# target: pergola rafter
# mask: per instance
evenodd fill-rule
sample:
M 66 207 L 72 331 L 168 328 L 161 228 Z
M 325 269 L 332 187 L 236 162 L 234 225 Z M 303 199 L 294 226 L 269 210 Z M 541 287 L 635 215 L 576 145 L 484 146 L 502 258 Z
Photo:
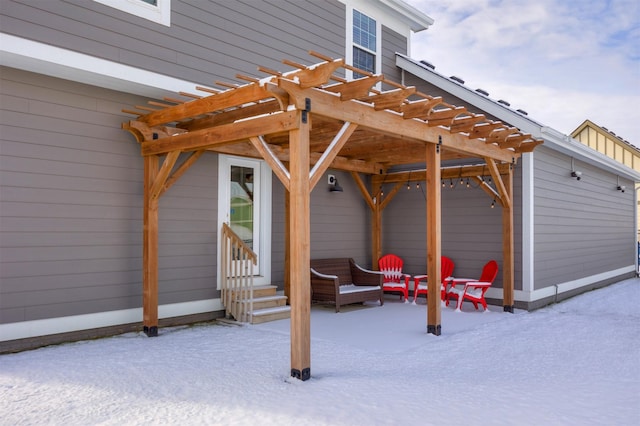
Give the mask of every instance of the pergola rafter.
M 495 182 L 495 191 L 503 208 L 503 222 L 505 262 L 513 262 L 512 166 L 523 152 L 529 152 L 542 142 L 503 123 L 495 122 L 434 97 L 347 65 L 344 61 L 309 52 L 323 62 L 308 66 L 286 60 L 292 71 L 282 72 L 260 67 L 267 77 L 236 76 L 245 84 L 215 83 L 224 89 L 196 87 L 206 95 L 184 93 L 124 111 L 137 117 L 122 124 L 140 143 L 145 166 L 144 181 L 143 318 L 146 334 L 157 334 L 158 250 L 158 199 L 206 150 L 264 159 L 286 189 L 286 287 L 292 305 L 291 328 L 291 374 L 304 380 L 310 376 L 309 299 L 310 223 L 309 200 L 311 191 L 328 167 L 350 172 L 372 212 L 373 261 L 375 265 L 381 244 L 381 214 L 405 180 L 403 174 L 387 174 L 388 169 L 418 162 L 427 166 L 420 172 L 413 172 L 413 179 L 425 180 L 427 195 L 427 267 L 429 279 L 428 333 L 440 334 L 440 242 L 440 180 L 452 176 L 478 179 L 488 171 Z M 513 264 L 505 268 L 505 310 L 513 306 Z M 444 159 L 484 161 L 481 172 L 477 165 L 457 169 L 440 168 Z M 341 68 L 353 70 L 365 76 L 353 81 L 347 81 L 335 73 Z M 379 191 L 380 182 L 396 183 L 383 200 Z M 174 173 L 170 173 L 182 153 L 190 155 Z M 360 174 L 372 176 L 370 192 Z M 376 88 L 380 83 L 393 88 L 385 91 Z M 159 156 L 167 156 L 160 167 Z

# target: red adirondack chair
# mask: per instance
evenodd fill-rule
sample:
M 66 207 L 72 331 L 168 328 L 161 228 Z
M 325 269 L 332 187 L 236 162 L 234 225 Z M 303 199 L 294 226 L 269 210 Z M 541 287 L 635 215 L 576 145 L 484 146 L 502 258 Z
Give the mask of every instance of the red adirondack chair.
M 378 262 L 379 264 L 379 271 L 384 274 L 383 287 L 383 292 L 389 292 L 400 293 L 401 298 L 404 298 L 406 304 L 408 301 L 408 291 L 410 275 L 402 273 L 403 264 L 403 260 L 395 254 L 388 254 L 381 257 Z
M 497 276 L 498 272 L 498 265 L 495 260 L 491 260 L 484 265 L 480 278 L 476 280 L 471 279 L 467 281 L 460 279 L 454 280 L 451 287 L 446 295 L 447 299 L 446 304 L 448 306 L 451 299 L 453 298 L 457 299 L 456 311 L 460 311 L 465 298 L 473 303 L 476 310 L 478 309 L 478 303 L 482 304 L 485 311 L 488 307 L 485 299 L 485 294 Z M 456 285 L 461 285 L 464 284 L 464 289 L 456 288 Z
M 441 256 L 441 300 L 444 302 L 447 288 L 447 284 L 452 276 L 455 264 L 451 259 L 445 256 Z M 414 277 L 414 298 L 413 303 L 415 304 L 419 294 L 425 294 L 426 297 L 428 293 L 428 286 L 425 280 L 429 277 L 426 275 L 419 275 Z

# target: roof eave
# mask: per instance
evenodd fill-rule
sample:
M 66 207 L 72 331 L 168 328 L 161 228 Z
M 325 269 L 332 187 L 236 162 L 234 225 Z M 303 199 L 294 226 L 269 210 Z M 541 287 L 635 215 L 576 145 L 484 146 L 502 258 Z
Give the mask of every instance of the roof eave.
M 402 54 L 396 53 L 396 65 L 402 69 L 430 83 L 506 123 L 510 124 L 535 137 L 544 139 L 545 145 L 565 154 L 600 167 L 609 172 L 623 176 L 636 182 L 640 182 L 640 173 L 590 148 L 568 136 L 552 128 L 548 127 L 501 104 L 464 86 Z
M 413 32 L 419 32 L 427 29 L 434 23 L 434 19 L 412 6 L 401 0 L 377 0 L 383 5 L 390 9 L 393 12 L 400 15 L 409 25 Z

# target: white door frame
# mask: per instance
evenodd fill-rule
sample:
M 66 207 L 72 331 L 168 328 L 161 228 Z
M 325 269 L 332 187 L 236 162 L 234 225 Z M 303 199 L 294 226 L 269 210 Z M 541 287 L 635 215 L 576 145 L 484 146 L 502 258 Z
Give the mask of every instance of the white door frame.
M 254 202 L 255 210 L 258 214 L 257 224 L 259 235 L 258 243 L 253 247 L 258 256 L 258 267 L 254 281 L 254 285 L 266 285 L 271 284 L 271 264 L 272 190 L 272 172 L 268 165 L 262 160 L 218 154 L 218 209 L 217 276 L 217 288 L 220 289 L 221 263 L 221 255 L 220 251 L 221 241 L 220 229 L 223 223 L 229 223 L 230 197 L 230 171 L 232 166 L 253 167 L 258 178 L 254 184 Z

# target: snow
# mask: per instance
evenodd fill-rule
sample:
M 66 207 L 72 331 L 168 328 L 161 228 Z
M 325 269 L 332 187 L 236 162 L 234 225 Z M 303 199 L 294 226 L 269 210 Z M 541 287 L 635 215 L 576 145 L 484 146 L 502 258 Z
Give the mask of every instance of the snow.
M 390 295 L 382 307 L 373 304 L 344 307 L 337 315 L 332 307 L 314 305 L 311 312 L 311 379 L 305 382 L 290 377 L 289 319 L 245 327 L 211 323 L 160 329 L 159 338 L 147 338 L 143 333 L 130 333 L 110 338 L 65 344 L 0 357 L 0 425 L 129 425 L 133 424 L 316 425 L 639 425 L 640 418 L 640 279 L 630 279 L 533 312 L 504 313 L 496 306 L 484 314 L 466 303 L 460 313 L 450 307 L 442 309 L 442 336 L 427 335 L 424 298 L 416 305 L 402 303 L 399 297 Z

